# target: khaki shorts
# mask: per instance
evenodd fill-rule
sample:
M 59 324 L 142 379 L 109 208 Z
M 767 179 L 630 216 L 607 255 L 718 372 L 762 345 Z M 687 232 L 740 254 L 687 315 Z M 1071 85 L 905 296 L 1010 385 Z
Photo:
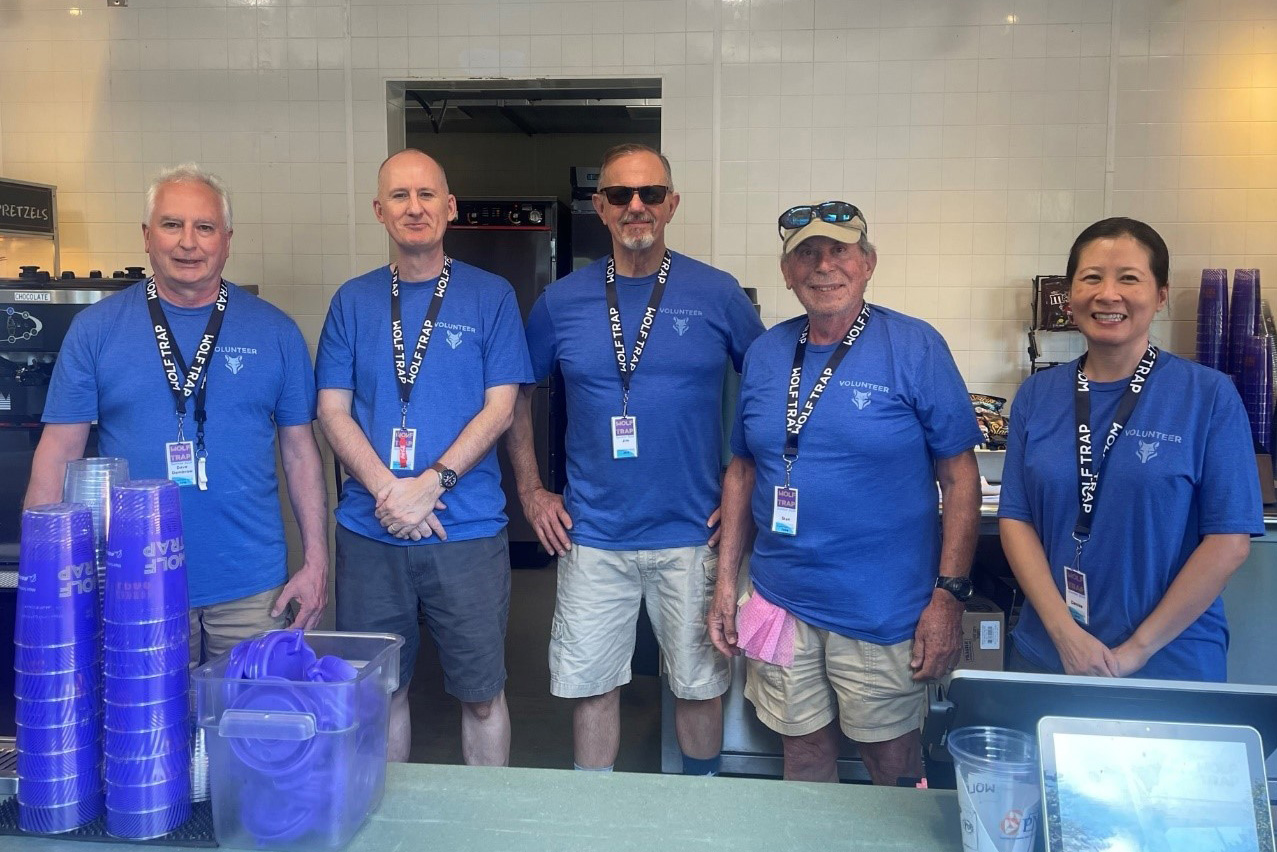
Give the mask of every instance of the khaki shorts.
M 286 623 L 285 615 L 274 618 L 269 614 L 284 586 L 280 585 L 260 593 L 242 598 L 202 607 L 192 607 L 189 612 L 190 626 L 190 666 L 193 668 L 228 651 L 240 641 L 260 632 L 283 628 Z
M 717 574 L 717 553 L 707 546 L 631 551 L 609 551 L 576 544 L 558 562 L 556 607 L 551 629 L 549 656 L 552 695 L 568 699 L 602 695 L 631 680 L 631 665 L 640 600 L 645 599 L 673 694 L 681 699 L 704 700 L 724 694 L 730 682 L 729 662 L 711 646 L 705 621 Z
M 801 736 L 819 731 L 838 717 L 843 733 L 853 741 L 873 743 L 894 739 L 920 727 L 925 706 L 926 686 L 912 681 L 909 665 L 913 640 L 885 646 L 836 634 L 810 625 L 797 618 L 794 663 L 789 669 L 747 658 L 746 694 L 763 725 L 785 736 Z

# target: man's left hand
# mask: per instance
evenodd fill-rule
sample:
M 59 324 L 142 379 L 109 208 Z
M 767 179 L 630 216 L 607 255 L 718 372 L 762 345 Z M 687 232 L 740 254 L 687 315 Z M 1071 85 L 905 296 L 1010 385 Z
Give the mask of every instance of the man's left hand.
M 291 601 L 296 600 L 298 604 L 298 611 L 292 626 L 306 631 L 318 625 L 327 601 L 327 565 L 308 562 L 292 576 L 283 588 L 271 613 L 272 617 L 278 617 L 284 613 Z
M 721 507 L 715 509 L 709 518 L 706 527 L 712 529 L 708 541 L 708 546 L 712 548 L 716 547 L 719 541 L 721 533 Z
M 912 680 L 917 681 L 932 680 L 946 675 L 954 669 L 960 657 L 961 641 L 961 617 L 964 610 L 964 605 L 944 589 L 936 589 L 932 600 L 922 613 L 915 631 L 912 657 L 909 665 L 913 671 Z
M 417 528 L 437 509 L 444 508 L 439 499 L 444 490 L 434 470 L 428 470 L 420 476 L 394 479 L 374 495 L 376 499 L 375 517 L 391 534 L 406 537 L 409 530 Z

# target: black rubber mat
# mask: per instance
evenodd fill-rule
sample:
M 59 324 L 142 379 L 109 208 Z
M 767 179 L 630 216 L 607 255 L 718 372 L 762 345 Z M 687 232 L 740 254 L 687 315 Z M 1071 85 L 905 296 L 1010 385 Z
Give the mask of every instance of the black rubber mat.
M 184 825 L 164 836 L 148 840 L 127 840 L 106 834 L 105 817 L 100 817 L 91 823 L 71 831 L 53 835 L 43 835 L 21 830 L 18 826 L 18 804 L 16 795 L 0 801 L 0 835 L 10 835 L 34 837 L 54 837 L 62 839 L 96 842 L 107 842 L 204 848 L 213 848 L 218 846 L 215 839 L 210 801 L 199 802 L 192 804 L 192 816 Z

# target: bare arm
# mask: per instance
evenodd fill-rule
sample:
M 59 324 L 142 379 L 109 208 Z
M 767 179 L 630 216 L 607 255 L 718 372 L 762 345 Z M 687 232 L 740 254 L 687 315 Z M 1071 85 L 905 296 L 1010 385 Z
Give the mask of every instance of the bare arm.
M 1117 675 L 1117 662 L 1109 649 L 1075 622 L 1054 581 L 1043 546 L 1033 526 L 1022 520 L 1003 518 L 998 522 L 1003 549 L 1016 580 L 1041 620 L 1048 635 L 1059 653 L 1065 673 L 1078 675 L 1113 676 Z
M 292 576 L 277 599 L 272 615 L 279 616 L 293 599 L 298 601 L 298 611 L 294 625 L 302 629 L 309 629 L 317 625 L 327 601 L 328 550 L 327 545 L 327 525 L 328 509 L 322 462 L 311 423 L 282 427 L 278 430 L 282 463 L 291 506 L 299 527 L 303 551 L 303 565 Z
M 707 617 L 707 624 L 712 642 L 721 653 L 728 656 L 739 654 L 736 629 L 737 587 L 740 565 L 747 549 L 752 543 L 756 530 L 751 511 L 751 499 L 756 479 L 756 468 L 754 460 L 734 455 L 724 477 L 721 508 L 721 536 L 719 542 L 718 572 L 714 594 Z
M 1222 592 L 1228 581 L 1249 555 L 1250 537 L 1245 534 L 1213 534 L 1205 536 L 1193 552 L 1160 601 L 1129 638 L 1113 651 L 1117 661 L 1117 676 L 1127 676 L 1137 673 L 1153 655 L 1178 636 L 1200 616 Z
M 34 505 L 61 502 L 67 461 L 82 457 L 86 446 L 90 427 L 90 422 L 69 424 L 45 424 L 33 457 L 31 475 L 23 504 L 24 509 Z
M 519 390 L 514 412 L 513 423 L 506 437 L 506 447 L 515 474 L 517 490 L 524 513 L 533 527 L 543 547 L 551 554 L 562 555 L 572 546 L 569 531 L 572 527 L 572 520 L 564 508 L 562 496 L 549 491 L 543 486 L 535 453 L 531 406 L 535 385 L 522 385 Z
M 323 434 L 344 468 L 373 495 L 394 477 L 372 447 L 367 437 L 352 417 L 353 391 L 345 389 L 326 388 L 318 390 L 318 420 Z
M 447 537 L 435 514 L 444 490 L 437 472 L 428 468 L 416 477 L 394 478 L 373 494 L 377 501 L 376 516 L 393 533 L 406 531 L 414 540 L 432 531 L 442 539 Z M 484 406 L 467 424 L 453 442 L 436 461 L 462 477 L 488 453 L 511 424 L 518 385 L 509 384 L 490 387 L 484 391 Z
M 939 574 L 948 577 L 966 577 L 969 573 L 977 539 L 981 498 L 978 467 L 973 449 L 938 461 L 935 465 L 943 502 L 942 531 Z M 936 588 L 932 593 L 932 599 L 921 615 L 915 631 L 913 653 L 910 665 L 914 669 L 913 680 L 920 681 L 941 677 L 953 669 L 959 659 L 961 643 L 961 618 L 964 607 L 950 592 Z

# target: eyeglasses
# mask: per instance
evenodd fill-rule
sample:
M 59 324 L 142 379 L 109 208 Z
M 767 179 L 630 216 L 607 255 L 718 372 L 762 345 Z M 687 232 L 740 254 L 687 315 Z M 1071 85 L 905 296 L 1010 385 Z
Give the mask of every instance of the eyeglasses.
M 597 193 L 604 195 L 609 203 L 614 206 L 624 206 L 628 205 L 636 192 L 644 205 L 654 205 L 662 203 L 667 197 L 669 187 L 662 185 L 647 185 L 642 187 L 619 186 L 612 186 L 600 188 Z
M 778 229 L 783 239 L 785 231 L 791 231 L 804 227 L 813 221 L 818 220 L 848 228 L 855 220 L 859 219 L 859 227 L 852 229 L 866 231 L 864 216 L 856 206 L 842 201 L 829 201 L 818 205 L 803 205 L 792 207 L 781 214 L 778 219 Z

